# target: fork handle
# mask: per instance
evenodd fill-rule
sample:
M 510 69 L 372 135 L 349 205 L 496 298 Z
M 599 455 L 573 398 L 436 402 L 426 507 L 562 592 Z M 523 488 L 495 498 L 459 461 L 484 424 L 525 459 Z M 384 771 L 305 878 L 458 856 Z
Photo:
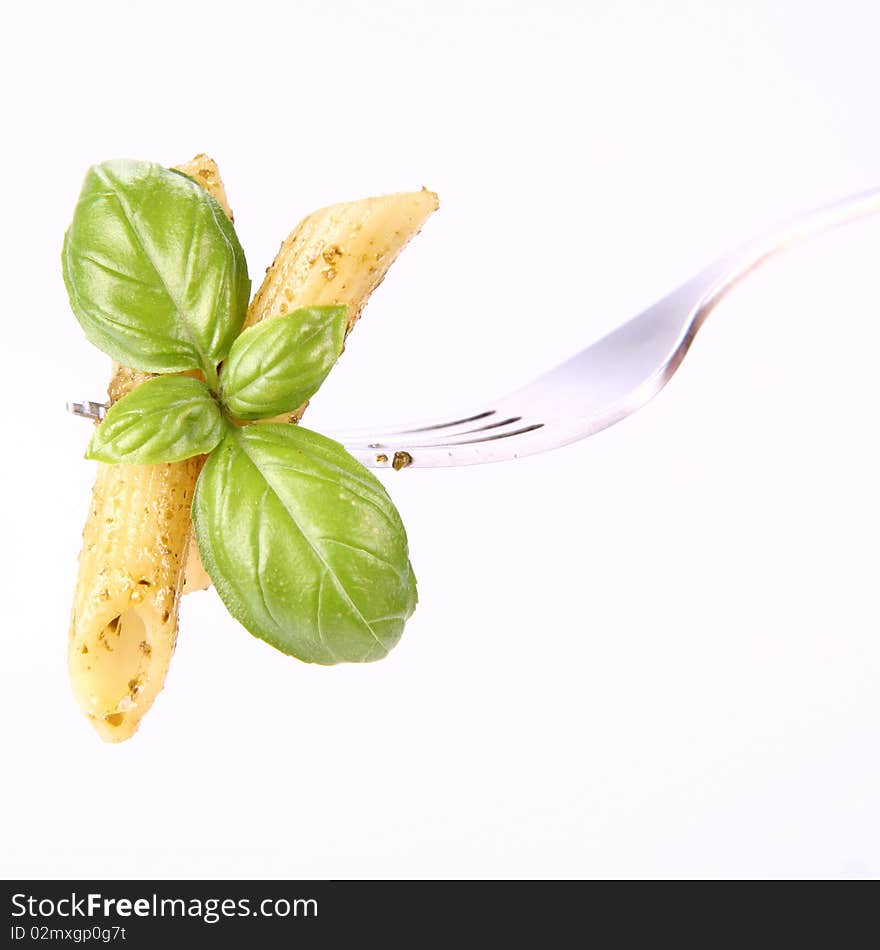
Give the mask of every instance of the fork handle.
M 692 320 L 694 334 L 719 301 L 734 287 L 770 259 L 791 247 L 844 225 L 852 223 L 880 212 L 880 188 L 873 188 L 829 203 L 805 213 L 800 214 L 756 239 L 747 242 L 707 267 L 675 292 L 702 289 Z

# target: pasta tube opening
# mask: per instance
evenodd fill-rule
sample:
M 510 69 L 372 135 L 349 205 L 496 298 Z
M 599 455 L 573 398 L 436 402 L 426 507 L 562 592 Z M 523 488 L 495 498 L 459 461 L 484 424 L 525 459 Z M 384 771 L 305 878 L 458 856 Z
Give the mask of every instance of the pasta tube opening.
M 164 646 L 174 635 L 169 611 L 159 611 L 154 603 L 134 604 L 112 617 L 102 626 L 91 627 L 93 633 L 80 644 L 78 653 L 71 657 L 71 664 L 78 666 L 78 679 L 84 688 L 79 698 L 85 712 L 103 739 L 115 742 L 131 735 L 144 712 L 152 703 L 164 680 Z M 143 594 L 138 585 L 131 593 L 131 598 L 136 599 Z

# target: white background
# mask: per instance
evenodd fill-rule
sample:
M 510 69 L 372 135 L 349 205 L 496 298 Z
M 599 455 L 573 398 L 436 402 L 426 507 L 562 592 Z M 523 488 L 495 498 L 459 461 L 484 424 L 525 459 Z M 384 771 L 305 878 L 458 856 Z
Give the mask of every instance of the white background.
M 59 267 L 60 242 L 88 164 L 121 155 L 172 164 L 205 150 L 219 162 L 256 281 L 287 231 L 315 206 L 425 184 L 441 193 L 442 207 L 379 289 L 307 422 L 391 422 L 482 400 L 524 382 L 646 306 L 729 246 L 791 213 L 880 182 L 878 5 L 864 2 L 463 2 L 17 3 L 2 14 L 3 435 L 0 870 L 5 876 L 235 877 L 878 876 L 880 870 L 877 380 L 880 222 L 868 222 L 794 252 L 758 273 L 718 308 L 671 385 L 638 415 L 592 439 L 550 454 L 492 467 L 383 474 L 408 526 L 422 601 L 399 646 L 382 664 L 318 669 L 287 659 L 242 631 L 210 592 L 184 602 L 179 644 L 167 685 L 133 741 L 104 746 L 78 712 L 66 682 L 65 649 L 76 558 L 94 470 L 81 458 L 90 426 L 64 414 L 66 399 L 103 397 L 108 360 L 87 344 L 67 305 Z

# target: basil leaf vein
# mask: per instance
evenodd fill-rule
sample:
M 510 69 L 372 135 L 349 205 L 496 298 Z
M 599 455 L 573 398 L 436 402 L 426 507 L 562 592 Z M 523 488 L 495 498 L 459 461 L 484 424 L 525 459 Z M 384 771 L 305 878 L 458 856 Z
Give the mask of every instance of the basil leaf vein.
M 406 533 L 398 513 L 381 483 L 335 442 L 303 428 L 281 423 L 230 429 L 208 459 L 197 483 L 193 504 L 193 518 L 200 554 L 219 594 L 232 615 L 251 632 L 284 652 L 313 663 L 362 662 L 382 658 L 395 645 L 416 605 L 416 583 L 409 560 Z

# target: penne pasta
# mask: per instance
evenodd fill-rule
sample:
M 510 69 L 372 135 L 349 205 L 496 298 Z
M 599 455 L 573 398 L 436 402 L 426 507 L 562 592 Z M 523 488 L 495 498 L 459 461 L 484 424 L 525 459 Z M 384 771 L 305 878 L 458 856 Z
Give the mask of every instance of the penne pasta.
M 189 506 L 203 459 L 195 458 L 183 462 L 156 466 L 100 465 L 79 566 L 69 646 L 69 665 L 74 694 L 100 735 L 109 742 L 129 739 L 162 687 L 176 640 L 180 593 L 207 588 L 211 583 L 201 564 L 192 535 Z M 306 305 L 345 304 L 349 309 L 347 332 L 353 327 L 370 295 L 405 245 L 437 207 L 437 195 L 425 190 L 335 205 L 307 216 L 284 242 L 248 310 L 246 326 Z M 232 217 L 216 166 L 203 155 L 178 168 L 204 186 Z M 114 402 L 150 376 L 117 365 L 108 391 Z M 281 418 L 295 423 L 306 409 L 305 405 Z
M 162 687 L 175 643 L 183 558 L 189 541 L 191 496 L 202 461 L 198 457 L 181 462 L 147 466 L 99 464 L 79 562 L 79 576 L 74 601 L 69 651 L 69 669 L 74 692 L 83 710 L 103 739 L 117 742 L 130 736 Z
M 348 308 L 348 332 L 353 327 L 372 291 L 377 287 L 400 252 L 438 206 L 437 194 L 423 189 L 417 192 L 400 193 L 337 204 L 309 214 L 284 241 L 249 309 L 246 327 L 273 315 L 283 314 L 302 306 L 345 304 Z
M 149 466 L 99 464 L 80 556 L 68 647 L 68 666 L 72 689 L 81 708 L 103 739 L 113 742 L 130 738 L 163 685 L 176 640 L 178 611 L 186 553 L 191 544 L 190 503 L 202 460 L 196 457 L 183 462 Z M 202 155 L 177 168 L 203 185 L 231 218 L 224 188 L 214 161 Z M 115 364 L 107 394 L 114 403 L 151 375 Z

